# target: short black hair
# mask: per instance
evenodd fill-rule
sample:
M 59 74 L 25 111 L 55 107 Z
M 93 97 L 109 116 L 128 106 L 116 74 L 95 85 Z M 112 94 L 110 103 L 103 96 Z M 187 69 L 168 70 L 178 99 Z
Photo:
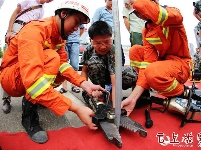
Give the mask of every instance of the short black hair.
M 90 38 L 93 39 L 95 35 L 96 36 L 105 35 L 110 34 L 108 35 L 112 36 L 112 27 L 104 21 L 97 21 L 95 22 L 89 27 L 88 32 Z

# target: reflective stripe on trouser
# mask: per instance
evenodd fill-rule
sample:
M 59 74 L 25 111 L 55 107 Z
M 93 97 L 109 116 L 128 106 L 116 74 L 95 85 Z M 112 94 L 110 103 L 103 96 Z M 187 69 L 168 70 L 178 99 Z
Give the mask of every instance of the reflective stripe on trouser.
M 151 63 L 158 60 L 157 52 L 155 50 L 151 49 L 148 48 L 150 47 L 138 45 L 134 45 L 134 47 L 133 45 L 129 51 L 130 65 L 136 69 L 138 73 L 138 79 L 136 84 L 141 86 L 146 89 L 148 89 L 150 88 L 146 81 L 146 79 L 144 75 L 144 71 L 147 66 Z M 143 61 L 145 60 L 149 60 L 149 62 L 147 61 Z M 146 54 L 146 55 L 144 54 L 145 52 Z
M 9 67 L 5 68 L 2 72 L 1 75 L 2 77 L 1 84 L 5 92 L 14 97 L 17 97 L 25 95 L 26 92 L 25 89 L 24 85 L 23 85 L 20 73 L 19 63 L 17 63 Z M 60 61 L 58 53 L 50 49 L 51 50 L 47 49 L 49 50 L 44 50 L 44 68 L 43 72 L 45 77 L 47 80 L 49 85 L 53 82 L 52 79 L 52 77 L 57 75 L 59 71 L 60 63 Z M 59 82 L 60 83 L 64 81 L 64 78 L 60 78 L 58 81 L 57 76 L 55 80 L 56 84 Z M 51 77 L 51 81 L 47 78 Z M 59 77 L 61 77 L 60 75 Z
M 31 97 L 33 99 L 34 99 L 42 93 L 53 83 L 56 76 L 57 75 L 51 75 L 43 74 L 43 76 L 38 79 L 32 86 L 27 89 L 27 91 Z
M 186 64 L 184 61 L 178 60 L 163 60 L 165 61 L 160 61 L 154 62 L 151 64 L 146 68 L 144 73 L 148 84 L 155 90 L 159 92 L 161 94 L 168 97 L 171 96 L 177 96 L 183 93 L 184 89 L 184 83 L 188 80 L 190 72 L 190 69 L 187 62 Z

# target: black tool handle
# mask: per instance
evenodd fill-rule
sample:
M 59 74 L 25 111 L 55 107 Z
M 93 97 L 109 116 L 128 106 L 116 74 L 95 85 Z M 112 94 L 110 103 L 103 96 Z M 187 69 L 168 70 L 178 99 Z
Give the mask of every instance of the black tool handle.
M 163 106 L 164 104 L 164 100 L 168 100 L 166 99 L 153 96 L 151 96 L 150 99 L 151 103 L 152 102 Z
M 153 121 L 151 120 L 150 113 L 148 109 L 145 110 L 145 115 L 146 119 L 145 126 L 147 128 L 151 128 L 153 125 Z

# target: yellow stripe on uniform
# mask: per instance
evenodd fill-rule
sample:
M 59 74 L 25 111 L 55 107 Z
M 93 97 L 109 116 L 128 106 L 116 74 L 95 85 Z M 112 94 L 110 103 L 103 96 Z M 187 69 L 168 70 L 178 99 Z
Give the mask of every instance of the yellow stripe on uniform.
M 47 41 L 45 41 L 44 44 L 44 49 L 52 49 L 52 48 L 51 44 Z
M 33 99 L 34 99 L 47 89 L 54 81 L 56 77 L 56 75 L 49 75 L 45 74 L 35 82 L 32 86 L 27 89 L 27 91 L 31 97 Z
M 68 63 L 64 63 L 60 66 L 59 70 L 61 74 L 62 73 L 67 69 L 71 67 L 73 67 Z
M 153 45 L 162 44 L 162 42 L 160 38 L 158 37 L 156 38 L 145 38 L 149 43 Z
M 42 76 L 46 78 L 44 79 L 48 79 L 46 80 L 51 84 L 53 84 L 56 77 L 56 75 L 49 75 L 45 74 Z
M 164 90 L 165 91 L 160 91 L 159 94 L 166 93 L 171 91 L 175 89 L 177 86 L 179 82 L 175 79 L 174 80 L 171 86 Z
M 157 24 L 159 24 L 163 26 L 163 25 L 168 18 L 168 13 L 165 8 L 164 8 L 160 6 L 159 7 L 159 12 L 160 10 L 158 20 L 156 23 Z
M 60 43 L 62 44 L 57 44 L 54 49 L 56 51 L 60 49 L 61 47 L 65 45 L 65 43 Z
M 132 61 L 131 59 L 130 64 L 130 66 L 138 68 L 145 68 L 151 63 L 147 62 L 144 62 Z
M 169 32 L 169 27 L 165 28 L 163 28 L 163 33 L 165 36 L 167 40 Z
M 47 80 L 43 77 L 42 77 L 38 79 L 32 86 L 27 89 L 27 91 L 31 97 L 33 99 L 34 99 L 38 96 L 50 86 L 50 85 Z

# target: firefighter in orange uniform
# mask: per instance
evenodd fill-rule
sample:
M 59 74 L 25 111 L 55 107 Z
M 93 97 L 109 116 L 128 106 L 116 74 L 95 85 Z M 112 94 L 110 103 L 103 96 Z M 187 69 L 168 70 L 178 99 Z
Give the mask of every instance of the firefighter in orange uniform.
M 131 0 L 130 3 L 134 9 L 134 13 L 140 18 L 147 21 L 143 30 L 143 42 L 144 46 L 137 45 L 132 47 L 130 50 L 129 55 L 131 66 L 135 67 L 138 71 L 138 78 L 136 86 L 130 96 L 122 102 L 122 107 L 127 110 L 129 116 L 135 106 L 136 102 L 145 89 L 149 89 L 152 88 L 164 96 L 169 97 L 182 95 L 186 96 L 186 92 L 184 87 L 184 83 L 188 80 L 190 74 L 190 70 L 189 63 L 191 59 L 189 53 L 187 37 L 183 23 L 183 18 L 180 12 L 177 8 L 171 7 L 166 7 L 160 6 L 157 2 L 150 0 Z
M 37 143 L 45 143 L 48 139 L 47 133 L 40 127 L 37 109 L 37 105 L 39 104 L 43 105 L 51 110 L 60 117 L 68 110 L 75 112 L 84 124 L 88 125 L 90 129 L 98 129 L 92 122 L 93 111 L 87 107 L 78 105 L 74 103 L 68 98 L 64 96 L 54 89 L 54 87 L 58 86 L 65 80 L 67 80 L 87 91 L 89 95 L 94 95 L 93 91 L 97 94 L 96 90 L 105 90 L 98 85 L 95 85 L 79 75 L 67 62 L 67 54 L 64 48 L 66 36 L 78 29 L 79 25 L 88 23 L 90 22 L 88 9 L 81 1 L 75 0 L 66 0 L 66 2 L 62 3 L 56 11 L 54 16 L 38 21 L 32 21 L 26 24 L 22 29 L 15 37 L 11 39 L 7 50 L 3 57 L 1 67 L 0 82 L 5 92 L 12 96 L 16 97 L 23 96 L 22 107 L 23 112 L 22 115 L 22 124 L 30 138 Z

